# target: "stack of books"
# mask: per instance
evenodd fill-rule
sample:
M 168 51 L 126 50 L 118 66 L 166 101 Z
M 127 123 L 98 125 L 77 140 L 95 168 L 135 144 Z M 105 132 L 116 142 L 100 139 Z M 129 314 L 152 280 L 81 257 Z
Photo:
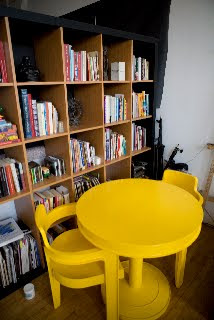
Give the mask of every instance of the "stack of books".
M 139 126 L 137 126 L 133 121 L 132 126 L 132 151 L 140 150 L 144 147 L 146 146 L 146 128 Z
M 126 120 L 127 118 L 127 104 L 126 99 L 125 99 L 123 94 L 115 94 L 115 96 L 105 95 L 104 98 L 104 120 L 105 124 L 114 122 Z
M 95 81 L 99 80 L 99 73 L 98 52 L 96 51 L 86 53 L 86 51 L 80 51 L 76 52 L 72 49 L 72 45 L 66 44 L 64 44 L 65 63 L 66 81 Z
M 55 134 L 59 132 L 58 124 L 59 120 L 57 109 L 53 106 L 52 102 L 45 101 L 39 102 L 33 99 L 32 100 L 32 95 L 28 93 L 27 89 L 20 89 L 20 102 L 22 111 L 22 115 L 25 138 L 39 137 L 40 136 Z
M 0 272 L 1 284 L 3 288 L 16 283 L 27 273 L 31 272 L 31 271 L 40 267 L 40 260 L 38 250 L 37 243 L 33 236 L 29 234 L 24 234 L 24 236 L 22 239 L 12 242 L 9 244 L 1 246 L 0 251 Z M 4 221 L 0 222 L 0 236 L 1 234 L 1 229 L 3 233 L 4 232 L 1 226 Z
M 86 174 L 88 175 L 84 175 L 77 177 L 74 178 L 75 194 L 75 201 L 76 201 L 80 198 L 82 194 L 91 188 L 95 186 L 100 184 L 99 178 L 99 174 L 98 176 L 95 176 L 91 174 Z
M 56 207 L 57 207 L 64 204 L 70 203 L 70 200 L 69 191 L 66 187 L 62 186 L 58 186 L 58 187 L 47 190 L 40 192 L 35 192 L 33 195 L 34 200 L 34 204 L 35 208 L 40 204 L 43 204 L 45 207 L 47 212 L 48 212 Z
M 73 173 L 76 173 L 90 167 L 95 166 L 95 147 L 91 146 L 89 142 L 79 140 L 71 138 L 70 143 L 71 151 L 72 155 L 72 159 Z
M 107 128 L 105 130 L 105 160 L 111 160 L 116 159 L 122 156 L 126 155 L 126 141 L 125 137 L 121 134 L 114 132 L 111 129 Z
M 132 118 L 135 118 L 147 116 L 149 115 L 149 94 L 146 94 L 145 91 L 140 92 L 142 93 L 137 93 L 133 92 L 132 95 Z
M 6 65 L 5 54 L 3 44 L 3 43 L 0 39 L 0 83 L 6 83 L 8 82 L 8 78 Z
M 2 114 L 0 112 L 0 146 L 14 143 L 20 142 L 20 139 L 18 138 L 17 129 L 16 125 L 15 125 L 10 122 L 6 121 L 6 120 Z
M 10 195 L 14 195 L 16 192 L 25 191 L 26 191 L 26 186 L 24 176 L 23 167 L 21 163 L 20 162 L 10 158 L 4 158 L 0 160 L 0 198 L 3 197 Z
M 144 58 L 138 57 L 133 56 L 132 76 L 132 78 L 133 81 L 149 80 L 149 61 Z
M 66 172 L 65 162 L 64 159 L 52 156 L 46 156 L 44 160 L 44 165 L 42 165 L 34 161 L 31 161 L 28 163 L 31 176 L 32 184 L 36 184 L 43 181 L 45 177 L 46 178 L 49 178 L 50 175 L 57 176 L 61 176 L 65 174 Z

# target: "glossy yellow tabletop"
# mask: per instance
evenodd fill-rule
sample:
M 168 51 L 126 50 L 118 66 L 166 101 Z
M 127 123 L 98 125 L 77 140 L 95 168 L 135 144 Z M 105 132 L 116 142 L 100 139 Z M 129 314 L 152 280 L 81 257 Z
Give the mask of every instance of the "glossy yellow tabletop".
M 145 257 L 146 258 L 163 256 L 175 253 L 189 246 L 197 237 L 200 232 L 203 216 L 202 208 L 194 197 L 182 189 L 172 185 L 163 182 L 144 179 L 123 179 L 104 183 L 89 190 L 80 198 L 77 204 L 77 214 L 79 227 L 84 236 L 95 245 L 103 249 L 111 251 L 119 255 L 135 258 Z

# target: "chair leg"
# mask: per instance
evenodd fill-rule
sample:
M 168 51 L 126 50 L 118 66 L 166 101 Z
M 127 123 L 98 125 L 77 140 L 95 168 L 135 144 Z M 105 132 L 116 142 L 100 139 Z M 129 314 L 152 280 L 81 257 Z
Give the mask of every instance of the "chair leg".
M 119 318 L 119 309 L 118 305 L 119 293 L 119 284 L 118 275 L 119 261 L 118 256 L 112 253 L 106 253 L 105 270 L 105 277 L 106 297 L 106 309 L 107 315 L 106 319 L 109 320 L 118 320 Z
M 46 254 L 47 267 L 48 265 L 49 278 L 51 287 L 53 302 L 55 310 L 56 309 L 60 306 L 61 302 L 60 295 L 60 284 L 54 277 L 49 258 L 48 259 Z
M 184 249 L 176 254 L 175 272 L 175 284 L 177 288 L 180 288 L 183 283 L 184 274 L 185 266 L 186 259 L 187 249 Z

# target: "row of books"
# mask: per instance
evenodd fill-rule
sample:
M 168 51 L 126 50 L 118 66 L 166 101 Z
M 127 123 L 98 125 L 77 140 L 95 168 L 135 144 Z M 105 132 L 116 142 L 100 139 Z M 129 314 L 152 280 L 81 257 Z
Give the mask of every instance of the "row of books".
M 135 57 L 133 54 L 132 76 L 132 80 L 138 81 L 145 80 L 149 80 L 149 61 L 144 58 L 140 57 Z
M 146 146 L 146 128 L 136 125 L 133 121 L 132 126 L 132 151 L 140 150 L 144 147 Z
M 4 48 L 3 43 L 0 39 L 0 83 L 6 83 L 8 82 L 8 78 L 6 64 Z
M 10 158 L 4 158 L 0 160 L 0 198 L 6 196 L 15 194 L 16 192 L 25 191 L 26 191 L 26 187 L 23 169 L 23 165 L 20 162 Z
M 132 95 L 132 118 L 142 117 L 150 115 L 149 114 L 149 94 L 146 94 L 145 91 L 140 92 L 142 93 L 137 93 L 133 92 Z
M 20 102 L 22 111 L 22 115 L 25 138 L 29 138 L 42 136 L 46 135 L 55 134 L 59 132 L 58 124 L 59 120 L 59 116 L 57 110 L 53 105 L 52 102 L 46 101 L 42 101 L 38 102 L 34 99 L 32 99 L 32 94 L 28 93 L 27 89 L 20 89 Z
M 99 72 L 98 53 L 97 51 L 89 52 L 87 54 L 85 50 L 76 52 L 72 49 L 72 45 L 66 44 L 64 44 L 65 64 L 66 81 L 95 81 L 99 80 Z
M 126 99 L 125 99 L 123 94 L 115 94 L 115 96 L 107 95 L 104 96 L 104 122 L 106 123 L 110 123 L 118 121 L 126 120 L 127 116 L 127 104 Z
M 126 144 L 126 140 L 124 136 L 124 135 L 112 131 L 111 129 L 107 128 L 105 130 L 105 160 L 111 160 L 116 159 L 122 156 L 126 155 L 126 149 L 127 151 Z
M 16 125 L 11 123 L 6 120 L 3 114 L 3 110 L 1 106 L 0 109 L 0 146 L 3 145 L 20 142 L 20 139 L 18 138 L 17 129 Z
M 39 192 L 35 192 L 33 195 L 34 200 L 34 204 L 35 208 L 40 204 L 43 204 L 45 207 L 47 212 L 48 212 L 58 206 L 69 203 L 70 201 L 69 191 L 66 187 L 62 186 L 57 186 L 57 187 L 47 190 Z
M 34 161 L 30 161 L 28 164 L 31 176 L 32 184 L 36 184 L 43 181 L 45 177 L 46 178 L 47 178 L 51 175 L 56 176 L 61 176 L 65 174 L 66 172 L 65 162 L 64 159 L 52 156 L 46 156 L 43 161 L 44 165 L 40 165 L 40 164 Z
M 60 223 L 55 225 L 48 229 L 47 234 L 46 233 L 48 240 L 49 244 L 53 244 L 52 243 L 56 237 L 57 237 L 61 234 L 69 230 L 77 228 L 76 218 L 75 216 L 73 217 L 69 217 L 69 219 Z
M 0 288 L 2 285 L 3 289 L 11 284 L 14 284 L 18 282 L 21 277 L 27 273 L 31 272 L 32 270 L 37 269 L 40 265 L 40 260 L 38 250 L 37 243 L 31 234 L 26 234 L 23 239 L 13 242 L 7 245 L 0 248 Z
M 72 158 L 73 174 L 86 169 L 95 165 L 95 147 L 91 146 L 89 142 L 83 141 L 76 139 L 72 138 L 70 141 L 70 145 L 72 156 Z
M 79 201 L 78 200 L 84 193 L 85 192 L 91 188 L 95 186 L 100 184 L 99 177 L 99 175 L 96 176 L 91 174 L 87 174 L 85 175 L 84 175 L 77 177 L 74 178 L 75 196 L 75 201 Z

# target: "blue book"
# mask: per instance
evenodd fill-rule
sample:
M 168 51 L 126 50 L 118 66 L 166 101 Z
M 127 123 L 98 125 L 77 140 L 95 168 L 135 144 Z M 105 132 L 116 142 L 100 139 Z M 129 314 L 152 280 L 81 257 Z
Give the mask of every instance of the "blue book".
M 29 111 L 27 89 L 22 89 L 20 90 L 21 94 L 20 97 L 21 101 L 22 117 L 24 121 L 23 120 L 23 124 L 24 130 L 25 138 L 31 138 L 32 136 L 31 126 L 30 119 L 30 115 Z

